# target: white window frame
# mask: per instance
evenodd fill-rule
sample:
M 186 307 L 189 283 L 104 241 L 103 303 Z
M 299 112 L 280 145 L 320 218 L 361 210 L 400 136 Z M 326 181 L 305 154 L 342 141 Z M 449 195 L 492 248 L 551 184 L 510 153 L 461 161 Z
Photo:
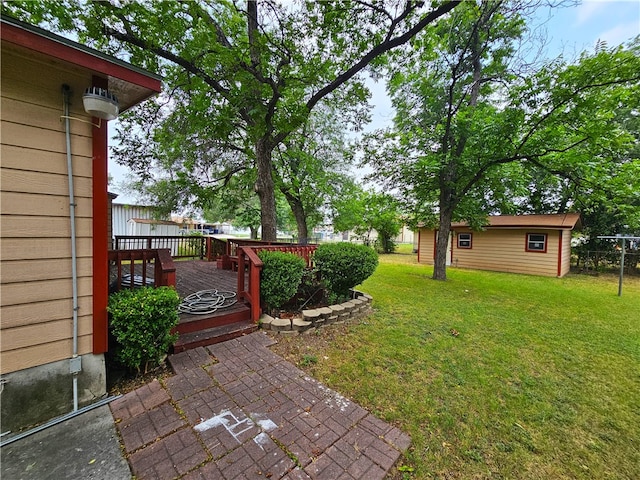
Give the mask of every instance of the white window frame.
M 545 233 L 526 233 L 526 242 L 525 249 L 527 252 L 542 253 L 547 253 L 548 235 Z M 543 237 L 541 238 L 533 238 L 531 237 Z
M 458 233 L 457 238 L 457 247 L 460 249 L 472 249 L 472 233 L 470 232 L 467 232 L 463 233 Z M 465 244 L 462 243 L 464 242 Z

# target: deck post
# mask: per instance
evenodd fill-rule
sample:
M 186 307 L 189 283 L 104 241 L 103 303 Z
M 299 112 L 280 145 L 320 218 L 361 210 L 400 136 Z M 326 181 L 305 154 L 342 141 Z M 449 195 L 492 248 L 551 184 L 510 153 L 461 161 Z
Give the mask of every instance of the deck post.
M 251 317 L 252 321 L 257 322 L 261 315 L 260 288 L 260 269 L 255 265 L 252 262 L 250 266 L 249 279 L 249 288 L 252 299 L 251 306 Z
M 245 255 L 243 249 L 239 246 L 237 250 L 238 264 L 237 287 L 237 294 L 239 299 L 245 297 Z

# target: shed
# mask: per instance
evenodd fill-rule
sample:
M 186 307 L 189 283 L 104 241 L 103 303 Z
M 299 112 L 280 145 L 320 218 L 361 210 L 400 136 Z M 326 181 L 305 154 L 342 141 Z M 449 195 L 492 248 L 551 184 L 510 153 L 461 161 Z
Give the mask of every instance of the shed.
M 145 218 L 132 218 L 127 221 L 128 229 L 127 235 L 138 236 L 178 236 L 180 227 L 176 222 L 164 220 L 160 220 Z
M 154 209 L 150 206 L 137 205 L 113 202 L 112 209 L 112 223 L 113 237 L 125 235 L 129 235 L 129 220 L 133 218 L 144 219 L 152 219 L 154 215 Z
M 4 433 L 42 422 L 93 402 L 106 394 L 105 353 L 108 345 L 107 313 L 109 232 L 107 178 L 107 118 L 113 118 L 114 110 L 102 112 L 89 106 L 85 112 L 84 96 L 98 95 L 115 106 L 115 94 L 121 113 L 161 91 L 160 77 L 70 40 L 2 15 L 0 32 L 2 62 L 1 77 L 1 204 L 2 226 L 0 234 L 2 276 L 0 370 L 3 385 L 0 422 Z
M 580 214 L 576 213 L 562 214 L 505 216 L 490 216 L 482 230 L 474 231 L 464 222 L 452 223 L 447 256 L 447 264 L 455 267 L 559 277 L 566 275 L 570 268 L 571 244 L 571 231 L 580 228 Z M 418 263 L 434 264 L 437 229 L 419 228 Z

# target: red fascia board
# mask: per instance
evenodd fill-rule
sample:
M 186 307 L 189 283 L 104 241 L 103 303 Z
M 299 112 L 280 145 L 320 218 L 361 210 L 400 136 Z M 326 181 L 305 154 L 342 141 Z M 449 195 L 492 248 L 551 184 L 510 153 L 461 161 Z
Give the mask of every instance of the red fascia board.
M 42 36 L 36 35 L 30 32 L 4 22 L 0 30 L 2 40 L 9 42 L 70 63 L 106 75 L 112 76 L 133 84 L 149 89 L 157 93 L 161 92 L 161 81 L 104 59 L 83 51 Z
M 554 225 L 554 226 L 535 224 L 526 224 L 528 225 L 506 226 L 484 226 L 483 228 L 486 230 L 493 230 L 516 229 L 526 229 L 549 230 L 573 230 L 573 227 L 569 226 L 560 226 Z

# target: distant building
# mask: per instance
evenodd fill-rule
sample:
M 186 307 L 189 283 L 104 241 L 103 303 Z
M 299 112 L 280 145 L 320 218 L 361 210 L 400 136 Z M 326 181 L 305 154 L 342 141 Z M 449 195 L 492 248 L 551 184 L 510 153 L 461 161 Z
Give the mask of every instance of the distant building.
M 132 218 L 128 220 L 128 230 L 127 235 L 136 236 L 177 236 L 179 233 L 179 225 L 172 221 L 160 220 L 145 218 Z
M 503 216 L 490 216 L 487 223 L 481 231 L 474 231 L 464 222 L 453 223 L 448 241 L 447 257 L 447 265 L 464 268 L 560 277 L 566 275 L 570 269 L 571 243 L 572 231 L 580 227 L 580 216 L 577 212 L 568 214 Z M 438 231 L 432 228 L 419 228 L 418 262 L 433 265 Z
M 140 205 L 135 205 L 120 203 L 114 201 L 112 205 L 112 234 L 114 239 L 116 236 L 131 235 L 128 221 L 134 218 L 139 219 L 152 219 L 154 215 L 153 207 Z M 161 220 L 169 220 L 168 218 L 164 218 Z

